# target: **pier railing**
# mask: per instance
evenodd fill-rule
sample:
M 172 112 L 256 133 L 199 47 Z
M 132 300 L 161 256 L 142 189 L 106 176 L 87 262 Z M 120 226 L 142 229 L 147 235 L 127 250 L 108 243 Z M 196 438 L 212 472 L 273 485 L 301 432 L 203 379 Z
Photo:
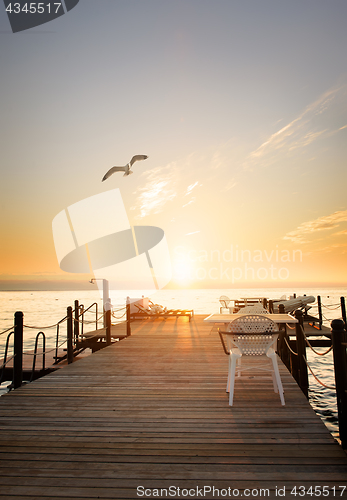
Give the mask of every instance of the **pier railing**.
M 278 345 L 278 354 L 293 376 L 304 394 L 308 399 L 309 389 L 309 371 L 313 376 L 317 382 L 326 387 L 327 387 L 314 373 L 307 360 L 306 352 L 307 348 L 311 349 L 316 355 L 327 355 L 332 349 L 333 353 L 335 380 L 335 387 L 328 387 L 336 392 L 340 438 L 342 447 L 347 450 L 347 353 L 346 349 L 347 345 L 346 322 L 342 319 L 334 319 L 331 323 L 331 327 L 330 332 L 324 332 L 325 338 L 314 339 L 309 339 L 304 328 L 304 312 L 299 310 L 295 312 L 295 317 L 299 320 L 294 327 L 286 326 L 280 333 Z M 342 315 L 345 319 L 345 310 L 342 309 L 345 302 L 343 296 L 341 299 L 341 307 Z M 326 351 L 322 353 L 316 351 L 314 347 L 327 347 Z M 322 335 L 317 328 L 317 333 L 310 334 L 314 336 Z
M 346 325 L 347 322 L 346 317 L 346 312 L 345 297 L 340 297 L 340 302 L 333 304 L 324 304 L 322 300 L 321 296 L 317 296 L 317 301 L 312 304 L 308 304 L 306 308 L 303 309 L 304 317 L 304 321 L 312 326 L 318 330 L 322 330 L 324 325 L 330 325 L 333 318 L 326 316 L 332 311 L 341 311 L 341 320 L 342 318 Z
M 344 449 L 347 449 L 347 360 L 346 349 L 347 345 L 346 332 L 346 323 L 342 320 L 332 320 L 332 338 L 335 374 L 335 379 L 337 399 L 339 426 L 339 430 L 341 442 Z
M 98 304 L 95 302 L 86 308 L 75 299 L 74 308 L 67 306 L 67 314 L 55 324 L 41 327 L 24 324 L 24 313 L 18 310 L 14 316 L 14 326 L 3 331 L 0 335 L 7 334 L 3 359 L 0 368 L 0 384 L 5 380 L 11 380 L 10 389 L 15 389 L 21 386 L 23 382 L 23 356 L 33 356 L 31 373 L 27 368 L 25 372 L 26 381 L 29 382 L 54 370 L 54 366 L 65 360 L 69 363 L 73 362 L 75 357 L 90 346 L 93 351 L 111 344 L 112 340 L 112 321 L 126 324 L 126 334 L 120 337 L 130 336 L 130 318 L 128 305 L 114 310 L 110 309 L 99 315 Z M 23 350 L 25 328 L 40 330 L 35 337 L 34 349 L 32 353 Z M 56 328 L 55 341 L 55 347 L 46 350 L 46 336 L 43 330 L 51 329 Z M 53 366 L 46 368 L 46 357 L 47 353 L 53 353 Z M 87 327 L 96 329 L 88 336 Z M 94 315 L 93 319 L 87 319 L 87 313 Z M 41 361 L 41 368 L 37 369 L 39 357 Z M 62 329 L 63 325 L 67 331 L 64 336 Z M 42 349 L 37 348 L 41 340 Z M 12 348 L 13 354 L 9 355 Z M 87 337 L 88 343 L 84 342 Z M 103 323 L 100 329 L 100 322 Z

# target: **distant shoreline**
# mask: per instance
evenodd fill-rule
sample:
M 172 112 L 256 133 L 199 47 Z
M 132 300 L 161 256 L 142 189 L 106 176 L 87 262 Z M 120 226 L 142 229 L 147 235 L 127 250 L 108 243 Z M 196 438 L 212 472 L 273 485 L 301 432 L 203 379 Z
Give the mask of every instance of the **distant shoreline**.
M 293 283 L 288 283 L 275 284 L 269 283 L 236 283 L 232 286 L 203 286 L 179 287 L 168 286 L 162 289 L 164 290 L 207 290 L 260 289 L 291 289 L 295 293 L 297 289 L 338 289 L 347 287 L 347 283 Z M 89 283 L 80 283 L 72 282 L 71 284 L 63 283 L 44 283 L 42 282 L 34 284 L 31 282 L 26 283 L 20 282 L 20 284 L 14 282 L 5 284 L 0 282 L 0 292 L 20 292 L 57 291 L 61 292 L 82 291 L 90 291 L 97 290 L 97 286 Z

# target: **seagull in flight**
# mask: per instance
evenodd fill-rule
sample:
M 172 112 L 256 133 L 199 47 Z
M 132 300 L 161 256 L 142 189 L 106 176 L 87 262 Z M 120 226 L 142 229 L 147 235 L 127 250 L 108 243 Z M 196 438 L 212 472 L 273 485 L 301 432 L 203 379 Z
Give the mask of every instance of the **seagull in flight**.
M 133 173 L 131 169 L 132 165 L 137 161 L 144 160 L 148 158 L 148 156 L 144 155 L 136 155 L 134 156 L 133 156 L 129 163 L 124 166 L 121 167 L 117 166 L 112 167 L 104 176 L 102 180 L 103 181 L 110 177 L 113 173 L 121 171 L 125 172 L 123 176 L 127 176 Z

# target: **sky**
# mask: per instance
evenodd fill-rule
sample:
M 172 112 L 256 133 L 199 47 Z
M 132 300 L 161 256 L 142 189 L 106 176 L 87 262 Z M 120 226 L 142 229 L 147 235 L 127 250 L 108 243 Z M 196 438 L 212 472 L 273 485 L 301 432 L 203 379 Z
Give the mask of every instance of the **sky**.
M 1 80 L 0 289 L 83 287 L 94 274 L 68 273 L 60 269 L 52 234 L 52 221 L 58 213 L 77 202 L 118 187 L 131 226 L 156 226 L 164 229 L 172 266 L 172 278 L 167 288 L 222 288 L 266 286 L 347 285 L 347 234 L 346 161 L 347 139 L 347 31 L 345 27 L 347 8 L 346 0 L 155 0 L 80 0 L 75 8 L 52 22 L 13 34 L 4 7 L 0 4 L 0 42 Z M 102 176 L 114 165 L 125 165 L 135 153 L 148 155 L 148 159 L 134 164 L 133 174 L 125 178 L 120 172 L 101 183 Z

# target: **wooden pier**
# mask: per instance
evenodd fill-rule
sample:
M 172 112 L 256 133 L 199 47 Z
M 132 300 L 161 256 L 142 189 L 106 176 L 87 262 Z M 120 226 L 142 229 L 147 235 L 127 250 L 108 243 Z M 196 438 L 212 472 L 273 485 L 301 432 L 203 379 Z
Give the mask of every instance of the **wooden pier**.
M 347 457 L 310 405 L 284 365 L 279 362 L 286 403 L 282 408 L 278 395 L 273 392 L 271 379 L 243 377 L 237 381 L 233 407 L 229 407 L 226 386 L 228 357 L 224 353 L 218 336 L 204 320 L 204 316 L 196 316 L 189 322 L 187 318 L 138 321 L 131 323 L 131 336 L 14 391 L 0 398 L 0 500 L 41 500 L 167 498 L 226 498 L 259 497 L 312 498 L 316 496 L 347 498 Z
M 66 366 L 69 362 L 67 348 L 50 348 L 43 350 L 43 347 L 36 350 L 24 350 L 22 354 L 22 381 L 34 380 Z M 86 332 L 79 337 L 79 341 L 72 348 L 73 359 L 77 361 L 106 346 L 106 328 L 100 328 L 97 330 Z M 10 357 L 6 363 L 4 358 L 0 360 L 0 367 L 4 364 L 2 380 L 4 382 L 13 380 L 14 376 L 13 369 L 14 361 L 14 357 Z M 111 342 L 115 342 L 126 337 L 126 327 L 122 324 L 118 323 L 110 327 Z M 34 367 L 33 366 L 35 355 L 36 357 Z M 1 379 L 1 370 L 0 372 L 0 381 Z M 43 360 L 43 352 L 44 354 L 44 361 Z

